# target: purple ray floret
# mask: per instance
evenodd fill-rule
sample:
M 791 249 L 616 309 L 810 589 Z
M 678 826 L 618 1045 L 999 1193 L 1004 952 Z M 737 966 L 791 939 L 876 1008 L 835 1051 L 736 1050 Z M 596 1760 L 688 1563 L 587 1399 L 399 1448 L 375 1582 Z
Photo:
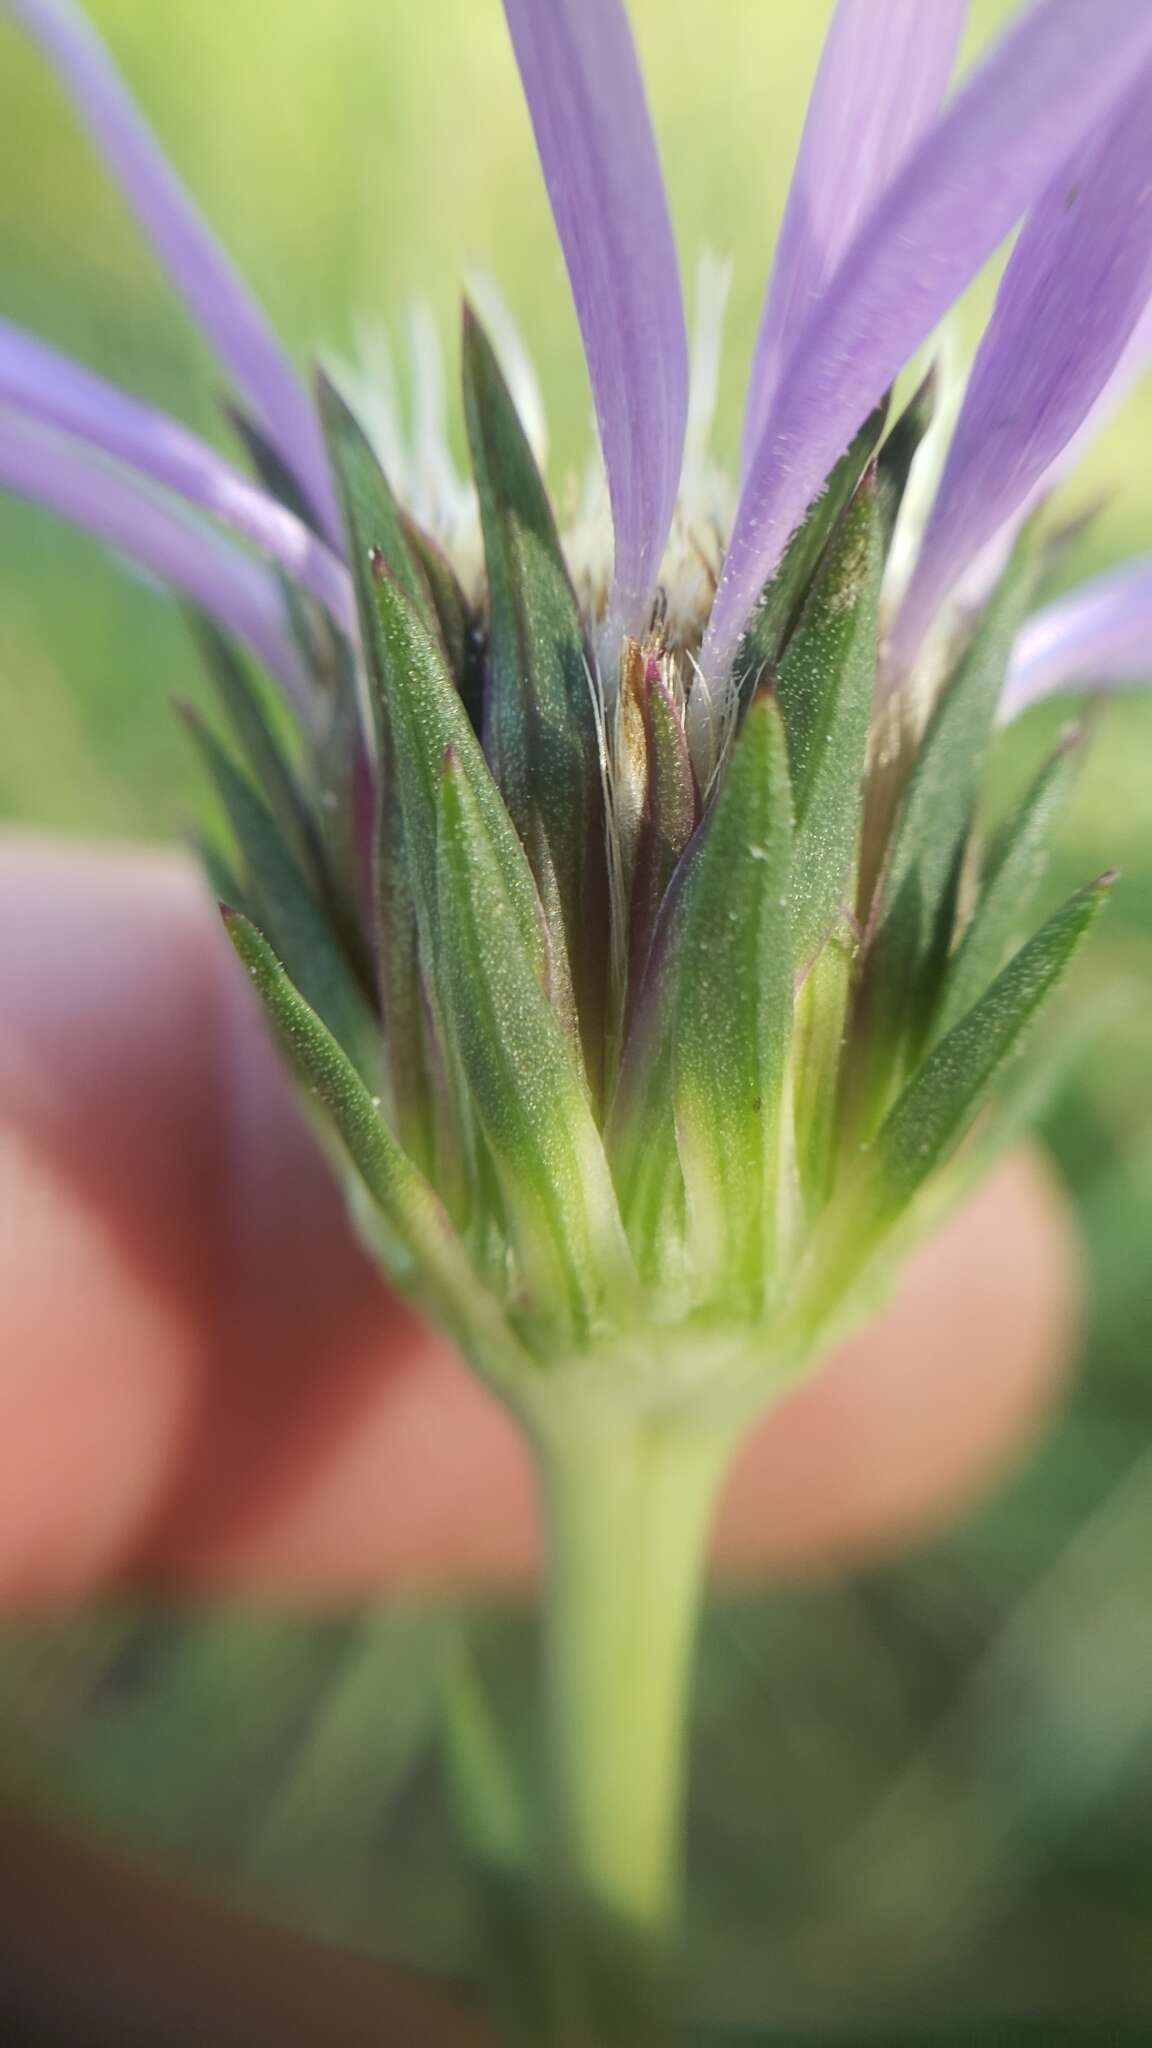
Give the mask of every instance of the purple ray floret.
M 120 475 L 67 440 L 0 408 L 0 486 L 34 500 L 126 554 L 151 573 L 182 590 L 248 646 L 300 707 L 307 706 L 311 687 L 286 625 L 281 593 L 271 572 L 243 555 L 211 531 L 163 504 L 154 493 L 125 475 Z
M 263 312 L 217 242 L 175 174 L 91 24 L 72 0 L 0 0 L 47 54 L 177 290 L 226 367 L 266 439 L 300 486 L 331 539 L 341 531 L 316 413 Z
M 201 439 L 174 420 L 122 392 L 43 343 L 0 320 L 0 401 L 79 439 L 212 514 L 269 554 L 286 572 L 314 594 L 345 632 L 354 632 L 355 609 L 346 568 L 300 518 L 268 496 Z
M 852 236 L 915 143 L 940 110 L 968 9 L 966 0 L 839 0 L 812 92 L 761 321 L 747 395 L 744 435 L 745 464 L 751 460 L 765 423 L 774 387 L 790 342 L 816 306 Z
M 1152 300 L 1150 300 L 1135 326 L 1114 371 L 1076 433 L 1065 445 L 1030 497 L 1031 503 L 1042 489 L 1049 489 L 1067 476 L 1088 453 L 1093 443 L 1105 429 L 1152 365 Z
M 956 594 L 967 609 L 984 603 L 1007 564 L 1020 529 L 1035 508 L 1074 471 L 1152 365 L 1152 299 L 1138 319 L 1114 369 L 1081 423 L 963 574 Z
M 715 678 L 726 672 L 760 591 L 840 452 L 913 352 L 1027 208 L 1131 84 L 1134 70 L 1152 58 L 1152 8 L 1126 0 L 1042 0 L 1002 39 L 909 158 L 855 237 L 813 319 L 793 344 L 745 484 L 703 653 L 705 672 Z
M 1028 216 L 1001 285 L 993 315 L 979 349 L 913 580 L 893 636 L 892 657 L 898 671 L 908 669 L 940 605 L 979 550 L 1021 506 L 1086 418 L 1115 371 L 1152 291 L 1152 67 L 1145 68 L 1124 100 L 1063 170 Z
M 1001 706 L 1001 721 L 1006 723 L 1037 701 L 1061 692 L 1152 681 L 1152 557 L 1144 556 L 1104 574 L 1053 602 L 1028 620 L 1017 639 Z
M 655 586 L 677 496 L 687 414 L 688 353 L 677 260 L 660 167 L 631 35 L 619 0 L 505 0 L 505 8 L 575 301 L 593 390 L 612 508 L 615 551 L 614 617 L 625 630 L 640 630 Z

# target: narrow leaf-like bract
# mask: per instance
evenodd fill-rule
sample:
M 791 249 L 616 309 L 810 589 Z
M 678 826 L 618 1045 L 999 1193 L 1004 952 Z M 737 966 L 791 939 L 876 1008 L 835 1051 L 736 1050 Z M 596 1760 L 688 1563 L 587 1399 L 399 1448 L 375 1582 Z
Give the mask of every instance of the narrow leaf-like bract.
M 877 461 L 877 479 L 881 518 L 886 544 L 890 543 L 900 512 L 916 458 L 932 426 L 937 407 L 939 379 L 936 365 L 931 365 L 908 403 L 894 422 L 879 451 Z
M 425 581 L 440 633 L 448 663 L 475 730 L 481 731 L 483 711 L 483 675 L 482 642 L 478 623 L 452 563 L 441 547 L 406 514 L 401 514 L 400 525 L 410 552 Z
M 540 1332 L 553 1327 L 559 1349 L 585 1343 L 612 1320 L 629 1288 L 629 1263 L 607 1161 L 571 1049 L 542 986 L 519 922 L 516 902 L 473 782 L 451 747 L 443 758 L 437 814 L 437 862 L 439 955 L 449 1027 L 497 1172 L 523 1268 L 524 1313 Z
M 672 876 L 699 820 L 699 801 L 683 724 L 660 673 L 648 674 L 638 648 L 634 663 L 625 664 L 623 688 L 632 686 L 631 668 L 641 671 L 634 684 L 644 729 L 645 784 L 642 811 L 636 828 L 630 898 L 631 941 L 628 980 L 633 998 L 640 990 L 660 910 Z
M 933 1020 L 933 1035 L 942 1036 L 972 1005 L 999 970 L 1027 919 L 1036 887 L 1044 868 L 1053 824 L 1072 792 L 1080 766 L 1080 733 L 1074 730 L 1044 765 L 1017 812 L 1005 826 L 986 863 L 977 899 L 960 945 L 948 966 L 939 1009 Z
M 465 408 L 483 525 L 490 608 L 488 693 L 484 730 L 487 755 L 512 818 L 531 853 L 538 833 L 546 844 L 548 880 L 554 891 L 562 925 L 553 935 L 555 952 L 569 961 L 577 1012 L 585 1026 L 585 1054 L 592 1066 L 603 1037 L 608 906 L 603 782 L 589 658 L 582 625 L 547 495 L 493 351 L 474 317 L 466 311 L 464 327 Z M 549 892 L 538 872 L 546 907 Z
M 1110 877 L 1079 891 L 1020 949 L 982 997 L 941 1040 L 909 1082 L 854 1169 L 848 1175 L 808 1253 L 808 1278 L 799 1291 L 796 1313 L 800 1325 L 810 1316 L 817 1321 L 844 1298 L 886 1234 L 901 1220 L 928 1179 L 944 1167 L 972 1125 L 1026 1031 L 1062 977 L 1105 900 Z
M 763 693 L 752 704 L 707 819 L 680 864 L 655 942 L 643 1010 L 637 1020 L 622 1081 L 613 1138 L 629 1231 L 646 1278 L 669 1277 L 677 1185 L 682 1180 L 686 1196 L 684 1253 L 706 1294 L 741 1300 L 745 1312 L 762 1305 L 772 1269 L 777 1220 L 782 1118 L 793 982 L 789 900 L 792 826 L 786 743 L 777 706 Z
M 406 845 L 403 809 L 391 778 L 386 772 L 381 791 L 376 838 L 376 918 L 381 1005 L 386 1022 L 384 1053 L 390 1120 L 405 1150 L 442 1191 L 451 1214 L 458 1208 L 446 1190 L 461 1194 L 459 1174 L 449 1175 L 438 1137 L 432 1049 L 435 1021 L 421 947 L 416 897 Z
M 796 828 L 792 918 L 797 966 L 809 966 L 840 915 L 851 908 L 867 740 L 874 688 L 877 621 L 883 555 L 876 473 L 868 470 L 830 545 L 826 559 L 777 673 L 776 691 L 787 739 Z
M 834 1171 L 841 1081 L 847 1052 L 846 1028 L 856 950 L 855 935 L 846 918 L 829 936 L 797 989 L 791 1057 L 792 1099 L 797 1175 L 810 1214 L 817 1214 L 831 1188 Z
M 319 847 L 316 826 L 301 784 L 260 691 L 232 645 L 205 614 L 193 610 L 193 622 L 205 663 L 221 704 L 246 763 L 275 819 L 303 865 L 313 873 Z
M 548 977 L 548 948 L 539 898 L 525 854 L 489 770 L 438 643 L 398 583 L 379 565 L 374 580 L 373 651 L 391 750 L 395 792 L 404 814 L 406 855 L 415 899 L 429 934 L 436 929 L 436 864 L 437 822 L 443 761 L 450 749 L 456 762 L 456 774 L 467 783 L 499 874 L 520 942 L 542 980 Z
M 747 627 L 734 665 L 734 679 L 743 697 L 748 697 L 780 659 L 835 526 L 858 486 L 883 430 L 888 408 L 886 401 L 873 411 L 833 469 L 823 489 L 792 538 Z
M 371 649 L 373 612 L 370 564 L 374 555 L 382 558 L 389 572 L 430 625 L 434 621 L 429 594 L 416 565 L 405 534 L 399 507 L 366 435 L 334 384 L 320 371 L 317 382 L 318 398 L 348 537 L 362 635 L 367 649 Z
M 677 1136 L 686 1189 L 689 1252 L 715 1293 L 760 1306 L 775 1262 L 785 1073 L 792 1016 L 791 932 L 792 822 L 786 740 L 773 698 L 762 694 L 752 705 L 698 847 L 690 856 L 676 913 L 677 930 L 668 973 Z
M 184 715 L 224 806 L 244 860 L 243 888 L 271 942 L 307 1002 L 316 1011 L 359 1072 L 372 1084 L 378 1079 L 380 1063 L 380 1027 L 312 887 L 266 802 L 197 715 L 189 709 Z
M 867 959 L 864 1007 L 860 1020 L 867 1045 L 861 1047 L 859 1086 L 866 1119 L 870 1122 L 887 1106 L 891 1084 L 918 1053 L 950 945 L 962 857 L 973 815 L 1011 646 L 1032 588 L 1034 570 L 1027 546 L 1022 543 L 954 676 L 944 688 L 915 760 L 894 828 Z
M 289 1063 L 308 1094 L 321 1103 L 388 1230 L 410 1256 L 411 1268 L 394 1276 L 426 1291 L 441 1316 L 481 1358 L 489 1370 L 498 1371 L 516 1349 L 515 1341 L 494 1304 L 485 1295 L 437 1196 L 390 1134 L 379 1107 L 333 1037 L 292 982 L 261 932 L 246 917 L 224 906 L 227 932 L 249 975 Z

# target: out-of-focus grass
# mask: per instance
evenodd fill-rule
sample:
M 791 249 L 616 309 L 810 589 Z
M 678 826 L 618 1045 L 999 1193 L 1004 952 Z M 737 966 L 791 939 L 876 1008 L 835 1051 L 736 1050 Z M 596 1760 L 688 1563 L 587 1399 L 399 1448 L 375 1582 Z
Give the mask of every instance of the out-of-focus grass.
M 1045 1133 L 1079 1204 L 1093 1275 L 1082 1377 L 1065 1417 L 990 1505 L 950 1539 L 849 1584 L 719 1607 L 707 1628 L 701 1688 L 690 1955 L 700 2010 L 716 2020 L 919 2039 L 950 2018 L 967 2042 L 988 2013 L 1083 2020 L 1102 2041 L 1127 2018 L 1152 2028 L 1146 1937 L 1152 1894 L 1152 1547 L 1142 1451 L 1152 1432 L 1150 1221 L 1152 1214 L 1152 843 L 1148 802 L 1152 704 L 1130 700 L 1103 719 L 1051 881 L 1053 896 L 1115 860 L 1125 875 L 1076 993 L 1118 992 L 1095 1053 L 1060 1093 Z M 430 299 L 452 364 L 458 288 L 470 263 L 497 275 L 531 343 L 551 412 L 555 477 L 585 457 L 590 411 L 579 346 L 495 0 L 332 0 L 324 8 L 255 0 L 95 0 L 93 7 L 180 167 L 302 361 L 318 343 L 348 349 L 357 317 L 385 318 L 399 337 L 411 294 Z M 332 1932 L 444 1963 L 458 1955 L 465 1908 L 435 1782 L 432 1711 L 443 1618 L 391 1615 L 319 1625 L 95 1615 L 64 1630 L 12 1632 L 0 1647 L 0 1725 L 10 1776 L 109 1827 L 180 1850 L 211 1874 Z M 200 686 L 175 608 L 117 571 L 94 544 L 22 505 L 0 503 L 0 814 L 58 829 L 171 837 L 201 800 L 167 704 Z M 217 377 L 39 63 L 0 17 L 0 310 L 213 434 Z M 741 378 L 824 19 L 824 0 L 632 0 L 688 271 L 703 243 L 736 258 L 719 445 L 735 450 Z M 1075 495 L 1108 497 L 1066 568 L 1074 576 L 1152 543 L 1152 389 L 1106 435 Z M 482 1656 L 513 1723 L 524 1711 L 528 1646 L 520 1625 L 491 1624 Z M 1005 741 L 997 774 L 1008 793 L 1060 713 L 1042 713 Z M 1006 11 L 1003 0 L 974 7 L 974 42 Z

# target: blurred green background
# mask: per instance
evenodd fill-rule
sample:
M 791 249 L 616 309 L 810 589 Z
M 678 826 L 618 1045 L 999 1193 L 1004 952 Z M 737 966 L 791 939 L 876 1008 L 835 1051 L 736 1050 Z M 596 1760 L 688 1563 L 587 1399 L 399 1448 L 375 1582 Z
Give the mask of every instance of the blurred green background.
M 1152 2038 L 1152 1020 L 1152 704 L 1132 697 L 1103 719 L 1051 883 L 1053 897 L 1114 861 L 1124 874 L 1072 1008 L 1112 992 L 1090 1053 L 1063 1082 L 1043 1134 L 1078 1206 L 1091 1261 L 1082 1373 L 1065 1410 L 1025 1463 L 963 1527 L 908 1559 L 847 1581 L 716 1603 L 706 1629 L 698 1715 L 689 1936 L 695 2039 L 714 2021 L 811 2039 L 1006 2040 L 1009 2022 L 1082 2021 L 1085 2039 Z M 296 351 L 350 347 L 357 318 L 385 318 L 398 333 L 413 294 L 434 306 L 452 363 L 460 281 L 473 264 L 496 274 L 531 344 L 551 413 L 554 474 L 584 458 L 591 410 L 569 303 L 496 0 L 147 0 L 92 0 L 93 10 L 188 182 Z M 454 1969 L 468 1952 L 467 1886 L 453 1853 L 436 1758 L 436 1677 L 454 1618 L 405 1609 L 307 1624 L 264 1616 L 95 1613 L 64 1626 L 9 1630 L 0 1647 L 0 1769 L 11 1785 L 134 1841 L 162 1846 L 222 1884 L 338 1937 Z M 202 802 L 168 703 L 201 687 L 173 606 L 118 571 L 97 546 L 28 507 L 0 500 L 0 816 L 53 830 L 172 839 Z M 736 261 L 718 441 L 735 451 L 743 370 L 828 5 L 822 0 L 632 0 L 688 278 L 703 244 Z M 0 310 L 214 434 L 216 376 L 39 60 L 0 18 Z M 1100 444 L 1069 502 L 1105 501 L 1062 572 L 1076 578 L 1152 540 L 1152 381 Z M 471 1617 L 483 1667 L 512 1728 L 525 1716 L 531 1641 L 522 1617 Z M 1012 789 L 1060 717 L 1041 711 L 1002 744 L 997 779 Z M 990 0 L 973 8 L 973 45 L 1008 10 Z

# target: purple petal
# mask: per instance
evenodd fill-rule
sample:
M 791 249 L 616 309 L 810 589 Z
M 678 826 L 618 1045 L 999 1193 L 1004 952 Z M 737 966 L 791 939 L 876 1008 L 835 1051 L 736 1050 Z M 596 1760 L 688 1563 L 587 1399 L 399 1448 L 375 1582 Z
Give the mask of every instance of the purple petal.
M 1107 573 L 1061 597 L 1028 620 L 1018 635 L 1000 708 L 1000 721 L 1006 724 L 1038 700 L 1063 692 L 1152 683 L 1152 556 L 1144 556 Z
M 615 588 L 612 615 L 627 632 L 644 628 L 677 497 L 687 412 L 688 350 L 676 255 L 657 152 L 632 39 L 620 0 L 505 0 L 505 9 L 581 328 L 607 473 L 614 528 Z
M 1046 494 L 1057 488 L 1082 460 L 1152 364 L 1152 300 L 1139 318 L 1115 368 L 1083 421 L 1017 507 L 964 572 L 955 594 L 966 610 L 982 606 L 1006 566 L 1021 527 Z
M 977 357 L 913 577 L 892 636 L 891 653 L 895 671 L 906 673 L 938 608 L 980 550 L 1019 509 L 1082 424 L 1109 382 L 1152 292 L 1152 67 L 1146 67 L 1133 88 L 1093 137 L 1063 168 L 1024 222 Z
M 1026 209 L 1131 83 L 1134 71 L 1152 56 L 1152 8 L 1139 0 L 1041 0 L 1002 39 L 916 149 L 858 232 L 815 315 L 792 345 L 746 481 L 702 657 L 706 674 L 716 679 L 726 671 L 760 591 L 835 460 L 906 361 Z
M 345 632 L 355 632 L 355 609 L 348 573 L 341 562 L 296 515 L 263 492 L 208 445 L 177 422 L 132 398 L 41 342 L 0 320 L 0 401 L 80 439 L 209 512 L 269 554 L 285 572 L 315 595 Z
M 783 360 L 792 340 L 814 310 L 851 238 L 941 107 L 967 14 L 967 0 L 840 0 L 825 43 L 810 101 L 758 335 L 746 405 L 744 437 L 745 465 L 750 462 L 762 432 Z
M 216 241 L 167 160 L 90 22 L 73 0 L 0 0 L 47 55 L 174 285 L 230 373 L 267 440 L 296 479 L 332 538 L 341 532 L 322 437 L 314 408 L 258 303 Z
M 271 571 L 237 552 L 212 531 L 175 512 L 134 479 L 116 473 L 76 445 L 12 413 L 0 410 L 0 486 L 40 503 L 119 550 L 155 576 L 179 588 L 249 646 L 300 709 L 307 711 L 312 687 L 287 628 L 281 592 Z
M 1030 508 L 1042 492 L 1053 488 L 1078 465 L 1152 364 L 1152 304 L 1151 300 L 1145 307 L 1133 329 L 1115 368 L 1081 425 L 1061 450 L 1029 496 L 1026 509 Z

